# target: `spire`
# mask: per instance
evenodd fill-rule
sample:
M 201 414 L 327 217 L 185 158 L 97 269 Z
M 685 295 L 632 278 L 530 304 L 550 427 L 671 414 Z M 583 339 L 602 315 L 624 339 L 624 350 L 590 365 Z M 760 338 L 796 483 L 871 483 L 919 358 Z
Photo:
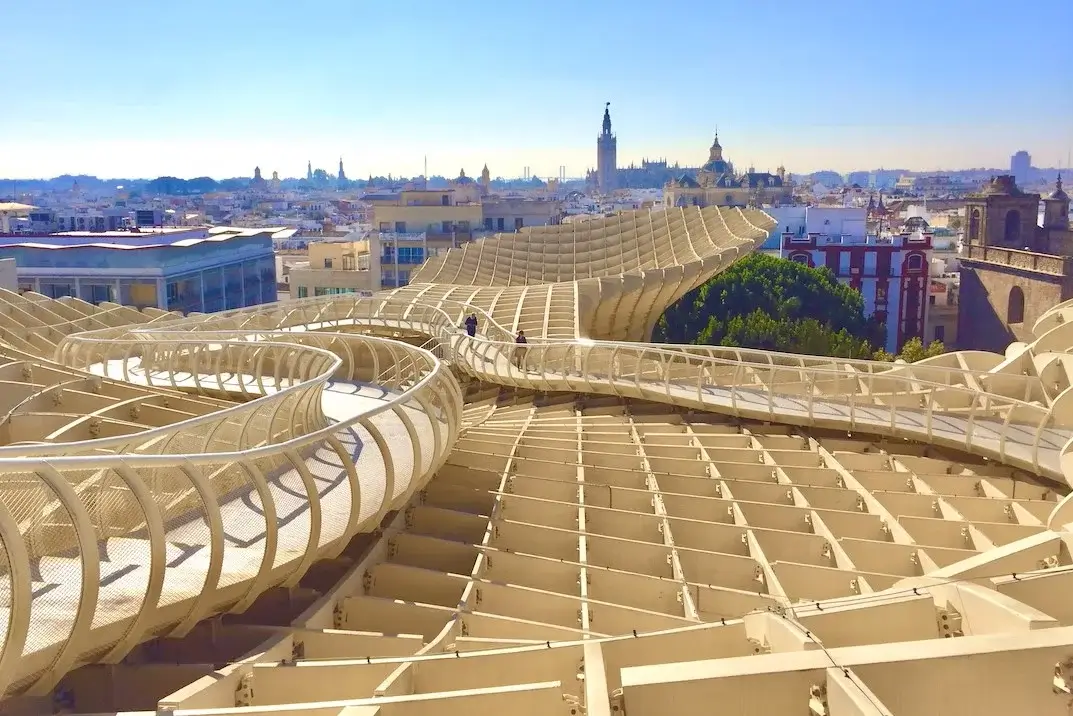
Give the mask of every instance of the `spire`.
M 1053 200 L 1064 201 L 1069 201 L 1069 196 L 1063 189 L 1061 174 L 1059 172 L 1055 185 L 1055 189 L 1048 198 Z
M 341 182 L 346 181 L 346 176 L 344 171 L 343 160 L 341 156 L 339 160 L 338 180 Z
M 709 161 L 723 161 L 722 148 L 718 138 L 718 129 L 716 128 L 714 139 L 710 149 L 710 154 Z
M 311 181 L 313 178 L 313 172 L 311 164 L 311 160 L 307 160 L 307 180 Z
M 602 127 L 602 131 L 603 135 L 610 135 L 611 131 L 611 121 L 609 111 L 610 102 L 605 103 L 605 110 L 603 118 Z

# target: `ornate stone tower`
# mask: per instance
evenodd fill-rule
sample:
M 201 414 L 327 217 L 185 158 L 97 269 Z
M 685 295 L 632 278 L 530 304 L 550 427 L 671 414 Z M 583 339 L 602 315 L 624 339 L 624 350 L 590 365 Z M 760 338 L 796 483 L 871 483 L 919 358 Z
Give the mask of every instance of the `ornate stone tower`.
M 341 184 L 347 181 L 344 169 L 343 161 L 341 157 L 339 161 L 338 176 L 338 180 Z
M 1011 249 L 1034 251 L 1047 249 L 1037 245 L 1037 217 L 1040 200 L 1039 194 L 1023 192 L 1016 184 L 1013 175 L 999 175 L 991 179 L 985 186 L 982 192 L 966 200 L 966 214 L 968 230 L 965 237 L 967 243 L 979 246 L 998 246 Z
M 1044 200 L 1044 211 L 1043 228 L 1049 230 L 1066 231 L 1070 228 L 1069 219 L 1070 198 L 1063 188 L 1061 176 L 1059 173 L 1055 186 L 1055 190 Z
M 313 177 L 313 172 L 311 164 L 311 160 L 308 160 L 307 163 L 307 177 L 306 177 L 308 181 L 312 181 Z
M 597 144 L 598 155 L 597 160 L 597 187 L 600 192 L 607 193 L 617 188 L 617 139 L 611 130 L 611 121 L 609 113 L 609 101 L 605 106 L 601 133 L 598 137 Z
M 1011 174 L 992 177 L 980 193 L 966 200 L 966 234 L 960 264 L 961 277 L 958 319 L 958 348 L 1002 352 L 1012 340 L 1028 341 L 1032 338 L 1032 326 L 1041 314 L 1058 303 L 1073 298 L 1073 236 L 1067 227 L 1068 198 L 1058 181 L 1054 192 L 1044 201 L 1044 227 L 1037 226 L 1041 196 L 1020 190 Z
M 486 194 L 490 191 L 490 172 L 487 165 L 485 163 L 480 176 L 480 183 L 483 193 Z

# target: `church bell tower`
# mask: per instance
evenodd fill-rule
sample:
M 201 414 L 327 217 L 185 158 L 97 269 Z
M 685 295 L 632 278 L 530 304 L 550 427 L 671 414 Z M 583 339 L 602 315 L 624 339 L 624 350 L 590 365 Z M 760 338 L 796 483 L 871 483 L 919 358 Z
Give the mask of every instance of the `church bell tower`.
M 608 193 L 617 188 L 617 139 L 611 130 L 611 121 L 609 113 L 610 102 L 606 102 L 602 125 L 602 130 L 597 140 L 597 188 L 602 193 Z

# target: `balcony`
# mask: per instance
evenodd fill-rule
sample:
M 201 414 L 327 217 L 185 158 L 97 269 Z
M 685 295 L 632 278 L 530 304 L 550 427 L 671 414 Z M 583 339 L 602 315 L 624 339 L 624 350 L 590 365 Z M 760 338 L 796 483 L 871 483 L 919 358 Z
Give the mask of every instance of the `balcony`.
M 427 236 L 426 232 L 408 232 L 386 231 L 379 231 L 379 240 L 384 243 L 409 242 L 424 242 Z
M 1058 276 L 1067 276 L 1073 273 L 1073 258 L 999 247 L 966 244 L 964 248 L 962 260 L 974 261 L 1004 266 L 1011 268 Z

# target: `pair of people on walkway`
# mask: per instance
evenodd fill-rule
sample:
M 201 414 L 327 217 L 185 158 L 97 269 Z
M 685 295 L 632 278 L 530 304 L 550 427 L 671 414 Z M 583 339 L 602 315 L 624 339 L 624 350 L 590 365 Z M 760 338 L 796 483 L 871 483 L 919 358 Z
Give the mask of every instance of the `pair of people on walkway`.
M 516 346 L 514 353 L 514 362 L 520 370 L 527 370 L 525 363 L 526 354 L 528 349 L 527 344 L 528 342 L 523 330 L 518 330 L 515 340 Z
M 514 352 L 513 359 L 514 364 L 520 369 L 525 369 L 525 360 L 528 342 L 523 330 L 519 330 L 515 338 L 516 347 Z M 465 329 L 469 337 L 475 337 L 478 325 L 476 314 L 471 314 L 465 318 L 464 323 Z

